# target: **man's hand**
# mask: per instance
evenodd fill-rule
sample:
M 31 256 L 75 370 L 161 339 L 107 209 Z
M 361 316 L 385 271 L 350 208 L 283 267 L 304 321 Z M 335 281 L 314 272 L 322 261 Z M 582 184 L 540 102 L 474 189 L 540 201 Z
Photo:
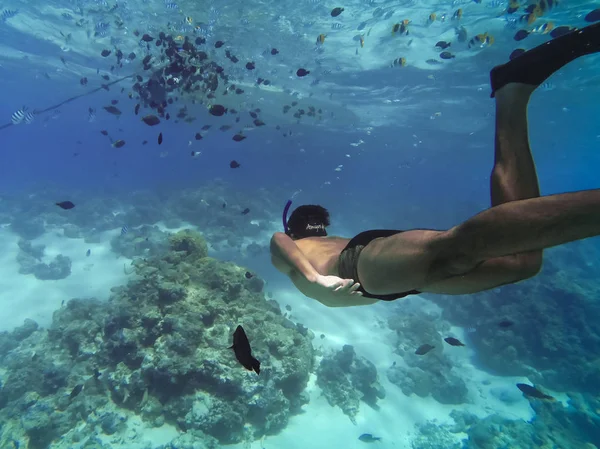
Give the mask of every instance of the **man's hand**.
M 328 307 L 346 307 L 371 304 L 377 301 L 367 299 L 362 299 L 362 292 L 358 291 L 360 284 L 351 279 L 343 279 L 337 276 L 329 275 L 318 275 L 313 283 L 315 293 L 312 297 Z
M 318 275 L 315 280 L 316 284 L 327 289 L 332 294 L 336 297 L 349 297 L 353 295 L 362 296 L 362 292 L 356 290 L 361 286 L 357 281 L 356 283 L 351 279 L 343 279 L 337 276 L 331 275 Z

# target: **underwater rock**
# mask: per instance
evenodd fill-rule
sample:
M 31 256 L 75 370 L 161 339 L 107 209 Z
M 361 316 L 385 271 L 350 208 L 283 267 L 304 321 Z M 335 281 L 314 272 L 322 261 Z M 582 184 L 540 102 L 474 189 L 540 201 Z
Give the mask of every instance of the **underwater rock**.
M 42 280 L 57 280 L 67 278 L 71 273 L 71 259 L 67 256 L 57 255 L 53 261 L 48 264 L 42 263 L 37 264 L 33 267 L 32 272 L 37 279 Z
M 471 295 L 458 302 L 445 295 L 432 295 L 430 299 L 442 308 L 444 317 L 456 325 L 470 327 L 477 325 L 469 335 L 469 343 L 477 352 L 478 359 L 484 368 L 500 375 L 529 377 L 531 381 L 559 391 L 578 391 L 600 396 L 600 382 L 595 381 L 600 374 L 600 365 L 589 356 L 600 352 L 600 303 L 593 298 L 598 298 L 597 265 L 589 262 L 600 258 L 600 249 L 586 242 L 575 242 L 570 245 L 561 246 L 553 249 L 553 257 L 544 261 L 544 267 L 541 273 L 526 282 L 503 287 Z M 515 323 L 509 327 L 503 327 L 498 324 L 507 319 Z
M 171 251 L 184 253 L 186 258 L 189 258 L 193 260 L 203 258 L 208 256 L 208 247 L 206 242 L 200 233 L 187 229 L 185 229 L 169 236 L 169 242 Z
M 45 245 L 33 245 L 31 241 L 26 240 L 22 239 L 19 239 L 18 244 L 20 250 L 29 255 L 35 259 L 40 260 L 42 259 L 44 255 Z
M 423 312 L 416 307 L 417 312 L 391 315 L 388 320 L 388 326 L 397 332 L 396 352 L 403 357 L 407 367 L 393 366 L 387 370 L 388 380 L 398 386 L 405 395 L 415 394 L 421 397 L 426 397 L 430 395 L 437 401 L 443 404 L 461 404 L 467 402 L 468 390 L 464 381 L 452 372 L 453 364 L 445 354 L 449 349 L 440 336 L 449 331 L 449 325 L 441 320 L 439 316 Z M 415 350 L 421 345 L 426 343 L 435 347 L 425 355 L 416 355 Z
M 135 257 L 151 257 L 160 255 L 164 253 L 168 247 L 167 234 L 163 232 L 156 226 L 151 226 L 145 225 L 135 229 L 131 229 L 126 233 L 120 233 L 113 237 L 110 242 L 112 250 L 116 253 L 131 259 Z
M 323 358 L 317 370 L 317 384 L 322 390 L 330 405 L 339 406 L 346 415 L 353 421 L 359 410 L 360 400 L 377 409 L 377 400 L 385 398 L 385 391 L 378 381 L 377 371 L 374 365 L 363 357 L 357 356 L 352 346 L 344 345 L 342 349 L 331 356 Z
M 43 219 L 20 215 L 12 218 L 10 230 L 26 240 L 32 240 L 41 236 L 45 233 L 45 227 Z
M 34 320 L 27 318 L 21 326 L 15 328 L 12 333 L 12 337 L 16 339 L 17 341 L 21 341 L 30 336 L 34 332 L 38 330 L 39 326 Z
M 76 440 L 97 444 L 93 431 L 117 435 L 125 415 L 138 414 L 152 426 L 174 426 L 197 437 L 196 444 L 214 448 L 216 443 L 241 443 L 251 434 L 256 438 L 281 431 L 308 400 L 305 391 L 314 362 L 311 331 L 300 332 L 297 326 L 286 327 L 279 308 L 252 287 L 245 275 L 245 268 L 206 257 L 203 241 L 198 246 L 195 234 L 180 234 L 178 251 L 168 250 L 161 255 L 135 260 L 134 267 L 136 274 L 127 285 L 113 288 L 109 301 L 75 298 L 54 312 L 50 329 L 38 329 L 30 322 L 16 334 L 22 336 L 32 332 L 20 342 L 11 334 L 0 334 L 0 346 L 10 348 L 0 360 L 3 387 L 0 391 L 0 421 L 7 425 L 0 427 L 0 442 L 5 438 L 9 428 L 27 435 L 40 446 L 29 446 L 41 449 L 61 437 L 65 447 L 80 447 Z M 252 377 L 238 363 L 230 348 L 233 330 L 242 323 L 251 340 L 254 353 L 262 362 L 261 375 Z M 20 420 L 20 410 L 46 411 L 46 416 L 38 422 L 32 414 Z M 67 432 L 77 426 L 78 432 Z M 72 397 L 75 388 L 81 391 Z

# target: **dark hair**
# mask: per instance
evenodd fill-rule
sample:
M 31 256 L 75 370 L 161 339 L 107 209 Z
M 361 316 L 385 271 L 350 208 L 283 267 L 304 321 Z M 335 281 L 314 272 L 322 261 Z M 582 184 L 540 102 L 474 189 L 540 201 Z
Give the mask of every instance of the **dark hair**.
M 330 225 L 330 221 L 329 212 L 321 206 L 317 205 L 303 205 L 296 208 L 291 214 L 287 223 L 288 227 L 287 235 L 296 239 L 315 236 L 327 236 L 326 227 Z

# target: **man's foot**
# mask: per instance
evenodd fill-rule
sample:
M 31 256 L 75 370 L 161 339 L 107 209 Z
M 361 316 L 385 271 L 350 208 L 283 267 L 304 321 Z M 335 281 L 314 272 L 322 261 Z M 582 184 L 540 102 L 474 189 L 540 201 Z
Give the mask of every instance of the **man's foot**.
M 565 65 L 581 56 L 598 52 L 600 51 L 600 23 L 596 23 L 556 38 L 524 53 L 505 64 L 494 67 L 490 73 L 492 92 L 491 97 L 494 97 L 497 90 L 510 83 L 518 83 L 527 84 L 537 87 L 555 72 Z

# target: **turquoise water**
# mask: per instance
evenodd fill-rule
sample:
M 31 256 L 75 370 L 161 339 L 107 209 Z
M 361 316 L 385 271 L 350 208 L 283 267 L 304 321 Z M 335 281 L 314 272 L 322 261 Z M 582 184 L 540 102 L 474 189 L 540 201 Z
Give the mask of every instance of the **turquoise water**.
M 600 337 L 597 275 L 600 246 L 594 238 L 545 250 L 542 272 L 532 279 L 472 295 L 456 296 L 426 294 L 368 306 L 330 309 L 302 295 L 270 264 L 270 235 L 282 230 L 281 212 L 289 197 L 297 204 L 322 204 L 331 212 L 330 234 L 350 237 L 366 229 L 450 228 L 490 206 L 489 177 L 493 162 L 494 100 L 490 98 L 489 71 L 518 48 L 527 50 L 553 38 L 542 27 L 585 27 L 586 15 L 600 6 L 593 2 L 559 2 L 527 22 L 527 3 L 508 15 L 506 2 L 357 1 L 335 5 L 321 1 L 133 1 L 6 2 L 0 6 L 0 159 L 0 449 L 9 448 L 279 448 L 360 448 L 368 444 L 385 449 L 600 448 Z M 543 195 L 597 187 L 600 99 L 598 55 L 578 59 L 556 73 L 533 94 L 529 107 L 530 139 Z M 243 325 L 261 374 L 243 368 L 230 348 L 237 325 Z M 533 385 L 553 400 L 525 396 L 515 384 Z M 435 347 L 425 355 L 414 354 L 424 343 Z M 514 38 L 519 29 L 532 33 L 520 42 Z M 408 33 L 392 31 L 406 19 Z M 447 337 L 457 338 L 464 347 L 443 342 Z M 148 125 L 152 114 L 161 123 Z

